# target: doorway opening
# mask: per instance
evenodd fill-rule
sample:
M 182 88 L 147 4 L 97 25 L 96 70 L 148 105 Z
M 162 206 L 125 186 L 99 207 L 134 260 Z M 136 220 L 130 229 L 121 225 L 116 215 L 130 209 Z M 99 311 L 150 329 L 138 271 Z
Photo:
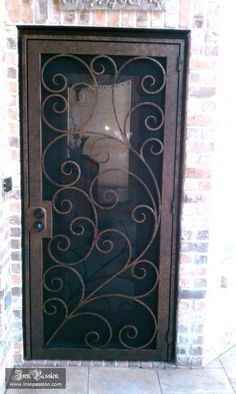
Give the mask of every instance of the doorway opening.
M 169 31 L 106 29 L 39 29 L 20 27 L 21 63 L 21 93 L 24 242 L 24 290 L 25 352 L 27 358 L 158 360 L 173 360 L 174 349 L 175 303 L 178 253 L 178 219 L 181 179 L 181 155 L 184 136 L 184 117 L 189 31 Z

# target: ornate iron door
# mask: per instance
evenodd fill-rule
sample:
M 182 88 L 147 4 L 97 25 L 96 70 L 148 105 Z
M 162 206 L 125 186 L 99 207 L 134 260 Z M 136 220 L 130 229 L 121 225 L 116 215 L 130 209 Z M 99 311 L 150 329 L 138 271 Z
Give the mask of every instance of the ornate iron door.
M 176 261 L 177 218 L 173 208 L 178 201 L 180 144 L 182 137 L 185 63 L 188 32 L 129 31 L 115 30 L 37 30 L 28 28 L 21 30 L 23 164 L 24 180 L 24 270 L 25 350 L 27 358 L 114 359 L 169 359 L 173 358 Z

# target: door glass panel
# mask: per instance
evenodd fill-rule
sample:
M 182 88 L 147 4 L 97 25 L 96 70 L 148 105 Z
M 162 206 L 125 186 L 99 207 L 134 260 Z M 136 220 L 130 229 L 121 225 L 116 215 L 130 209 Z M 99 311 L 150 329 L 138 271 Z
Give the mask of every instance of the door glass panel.
M 53 213 L 53 238 L 43 239 L 44 341 L 46 347 L 128 349 L 156 349 L 158 294 L 159 256 L 162 168 L 164 141 L 164 115 L 166 76 L 166 58 L 114 56 L 100 56 L 50 55 L 44 54 L 42 58 L 41 90 L 42 124 L 42 200 L 52 201 Z

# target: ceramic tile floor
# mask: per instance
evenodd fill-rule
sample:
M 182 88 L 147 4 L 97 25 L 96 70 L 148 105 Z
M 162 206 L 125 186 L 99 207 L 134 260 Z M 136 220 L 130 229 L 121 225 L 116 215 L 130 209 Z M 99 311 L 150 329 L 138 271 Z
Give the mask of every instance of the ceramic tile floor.
M 7 394 L 27 394 L 38 393 L 55 394 L 59 393 L 88 394 L 236 394 L 236 346 L 204 368 L 199 368 L 189 369 L 179 368 L 153 369 L 143 368 L 97 367 L 67 367 L 67 386 L 66 390 L 7 390 Z

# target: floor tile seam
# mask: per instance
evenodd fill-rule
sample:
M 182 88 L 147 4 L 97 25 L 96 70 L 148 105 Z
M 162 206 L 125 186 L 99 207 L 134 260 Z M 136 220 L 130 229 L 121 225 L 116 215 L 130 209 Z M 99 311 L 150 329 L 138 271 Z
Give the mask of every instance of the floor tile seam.
M 229 383 L 230 387 L 230 393 L 229 392 L 228 390 L 223 392 L 226 393 L 224 394 L 236 394 L 236 391 L 232 383 L 231 382 L 229 377 L 224 367 L 222 365 L 222 368 L 215 368 L 216 372 L 217 370 L 221 370 L 223 374 L 224 374 L 226 378 Z M 159 376 L 158 371 L 156 371 L 158 376 L 159 383 L 161 391 L 161 394 L 164 394 L 162 388 L 161 381 Z M 207 373 L 211 371 L 213 369 L 205 369 L 205 370 L 202 368 L 197 371 L 206 371 Z M 203 394 L 207 393 L 204 391 L 206 390 L 197 392 L 197 394 Z M 173 394 L 175 393 L 171 391 L 171 394 Z M 188 370 L 183 368 L 184 371 Z M 222 394 L 224 393 L 222 392 L 218 394 Z M 192 369 L 195 370 L 197 369 Z M 181 392 L 182 394 L 182 391 Z M 192 394 L 192 391 L 191 392 Z
M 232 386 L 231 380 L 228 375 L 225 369 L 224 370 L 225 374 L 230 384 L 231 388 L 232 388 L 234 393 L 236 394 L 236 390 L 233 385 Z
M 223 362 L 222 362 L 221 358 L 219 359 L 222 366 L 224 372 L 230 384 L 231 388 L 232 388 L 234 393 L 236 394 L 236 390 L 233 385 L 232 386 L 231 379 L 229 377 Z
M 87 385 L 87 394 L 89 394 L 90 388 L 90 383 L 89 385 L 90 381 L 89 383 L 90 379 L 90 368 L 92 367 L 88 366 L 88 370 Z
M 163 392 L 160 380 L 159 374 L 157 369 L 155 370 L 157 377 L 157 378 L 159 385 L 161 394 L 163 394 Z

